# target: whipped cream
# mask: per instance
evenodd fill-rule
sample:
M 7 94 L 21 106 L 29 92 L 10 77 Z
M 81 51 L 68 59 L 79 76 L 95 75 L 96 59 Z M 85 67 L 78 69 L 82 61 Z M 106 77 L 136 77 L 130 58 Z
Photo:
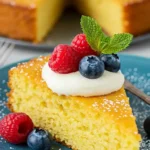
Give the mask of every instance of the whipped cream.
M 42 71 L 42 76 L 43 80 L 47 83 L 47 85 L 53 92 L 58 94 L 59 95 L 63 95 L 70 96 L 68 95 L 75 96 L 82 96 L 87 97 L 104 95 L 109 94 L 118 90 L 123 86 L 124 82 L 124 77 L 121 71 L 115 73 L 107 71 L 104 71 L 104 74 L 100 77 L 96 79 L 89 79 L 82 76 L 79 71 L 67 74 L 59 74 L 52 71 L 48 65 L 48 63 L 46 63 L 43 68 Z

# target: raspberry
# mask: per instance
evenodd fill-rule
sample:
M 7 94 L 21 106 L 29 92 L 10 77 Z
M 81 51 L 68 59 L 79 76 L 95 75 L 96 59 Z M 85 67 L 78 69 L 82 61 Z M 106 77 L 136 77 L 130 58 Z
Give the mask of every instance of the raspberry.
M 29 116 L 23 113 L 11 113 L 9 114 L 3 118 L 0 122 L 0 136 L 1 136 L 7 141 L 13 144 L 18 144 L 26 142 L 28 136 L 33 129 L 33 123 Z
M 90 55 L 98 55 L 98 53 L 93 50 L 92 49 L 88 43 L 86 39 L 86 38 L 85 34 L 79 34 L 77 35 L 76 35 L 71 44 L 71 45 L 74 49 L 76 51 L 81 54 L 82 57 Z
M 49 63 L 49 66 L 53 71 L 58 73 L 65 74 L 73 72 L 78 71 L 79 65 L 80 59 L 81 61 L 81 57 L 75 50 L 74 52 L 73 48 L 67 45 L 66 45 L 61 44 L 56 47 L 55 48 L 51 56 L 48 65 Z

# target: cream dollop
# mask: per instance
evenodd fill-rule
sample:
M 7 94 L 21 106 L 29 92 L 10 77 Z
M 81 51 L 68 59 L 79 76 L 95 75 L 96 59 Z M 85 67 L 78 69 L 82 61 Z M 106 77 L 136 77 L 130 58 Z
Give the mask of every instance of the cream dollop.
M 48 63 L 46 63 L 43 68 L 42 71 L 42 76 L 43 80 L 47 83 L 47 85 L 53 92 L 58 94 L 59 95 L 63 95 L 70 96 L 68 95 L 75 96 L 82 96 L 87 97 L 104 95 L 109 94 L 118 90 L 123 86 L 124 82 L 124 77 L 121 71 L 115 73 L 107 71 L 104 71 L 104 74 L 100 77 L 96 79 L 89 79 L 82 76 L 79 71 L 67 74 L 60 74 L 56 73 L 49 68 Z

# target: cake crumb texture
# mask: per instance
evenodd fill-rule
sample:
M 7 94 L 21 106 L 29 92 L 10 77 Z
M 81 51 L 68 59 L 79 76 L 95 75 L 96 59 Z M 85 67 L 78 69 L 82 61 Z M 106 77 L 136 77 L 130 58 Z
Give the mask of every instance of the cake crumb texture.
M 19 64 L 17 67 L 13 68 L 9 71 L 9 82 L 8 84 L 11 90 L 8 95 L 9 99 L 8 101 L 8 105 L 11 110 L 15 112 L 23 112 L 29 115 L 32 119 L 35 125 L 36 126 L 47 130 L 59 141 L 69 146 L 74 150 L 135 150 L 139 150 L 139 147 L 141 138 L 136 127 L 135 118 L 132 113 L 129 103 L 128 99 L 123 88 L 118 91 L 108 95 L 103 96 L 86 98 L 84 97 L 60 96 L 54 93 L 48 88 L 46 84 L 43 80 L 41 76 L 42 68 L 49 58 L 49 56 L 44 57 L 40 57 L 32 60 L 26 63 Z

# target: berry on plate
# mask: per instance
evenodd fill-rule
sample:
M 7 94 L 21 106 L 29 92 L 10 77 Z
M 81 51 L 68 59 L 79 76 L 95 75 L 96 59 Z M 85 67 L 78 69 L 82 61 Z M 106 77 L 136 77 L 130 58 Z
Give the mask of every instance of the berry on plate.
M 72 50 L 74 49 L 70 46 L 61 44 L 56 47 L 55 48 L 51 56 L 48 65 L 49 63 L 49 66 L 54 72 L 62 74 L 65 74 L 78 71 L 79 61 L 80 63 L 81 57 L 75 50 Z
M 31 149 L 36 150 L 50 150 L 51 146 L 51 138 L 48 132 L 41 129 L 34 129 L 30 134 L 28 137 L 27 142 L 28 145 Z
M 100 60 L 97 56 L 91 55 L 92 56 L 87 56 L 85 57 L 80 61 L 79 70 L 81 74 L 82 75 L 87 78 L 91 79 L 95 79 L 100 77 L 104 72 L 104 65 L 103 61 Z
M 112 72 L 118 72 L 120 69 L 120 60 L 117 54 L 104 54 L 100 55 L 100 60 L 102 60 L 104 62 L 105 66 L 105 70 Z
M 34 126 L 32 121 L 29 116 L 23 113 L 11 113 L 7 115 L 0 121 L 0 136 L 1 136 L 7 141 L 13 144 L 18 144 L 26 142 L 27 138 L 29 134 L 33 129 Z
M 82 57 L 90 55 L 98 55 L 98 53 L 91 48 L 86 39 L 86 38 L 85 34 L 79 34 L 77 35 L 76 35 L 71 44 L 71 45 L 74 49 L 74 50 L 78 52 Z
M 144 124 L 144 129 L 146 133 L 150 136 L 150 115 L 147 119 L 146 117 L 146 121 L 145 119 L 143 126 Z

